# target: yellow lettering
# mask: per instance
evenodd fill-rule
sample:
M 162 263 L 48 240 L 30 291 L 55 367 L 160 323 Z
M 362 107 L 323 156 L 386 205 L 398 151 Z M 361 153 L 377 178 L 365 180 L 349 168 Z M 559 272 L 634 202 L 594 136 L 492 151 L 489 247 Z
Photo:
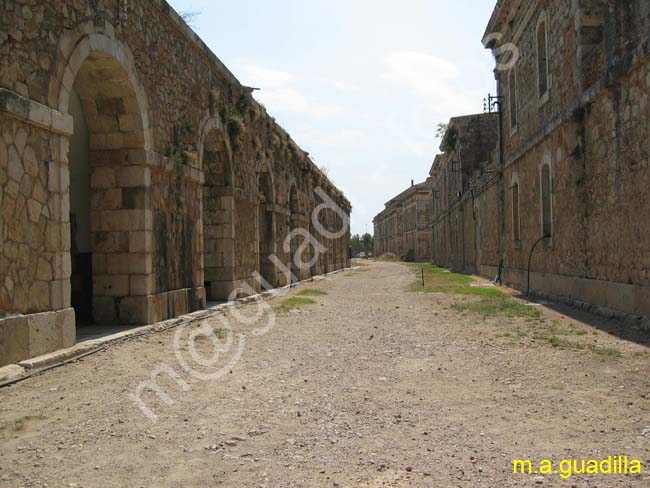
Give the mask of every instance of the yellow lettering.
M 642 472 L 642 465 L 640 461 L 638 460 L 633 460 L 631 461 L 630 462 L 629 473 L 632 474 L 641 474 Z
M 611 474 L 612 472 L 612 458 L 611 456 L 604 460 L 600 463 L 600 473 L 603 474 Z
M 559 467 L 560 471 L 560 477 L 564 479 L 568 479 L 571 478 L 572 474 L 571 463 L 569 460 L 562 460 Z
M 597 461 L 593 460 L 589 460 L 587 463 L 587 474 L 589 474 L 594 475 L 599 473 L 599 466 Z
M 577 460 L 573 462 L 574 467 L 573 472 L 576 474 L 585 474 L 585 462 L 584 460 L 580 461 L 580 465 L 577 463 L 579 463 Z
M 543 460 L 540 462 L 539 473 L 543 475 L 548 475 L 553 474 L 553 465 L 551 461 L 549 460 Z
M 529 460 L 513 460 L 513 474 L 532 474 L 532 462 Z

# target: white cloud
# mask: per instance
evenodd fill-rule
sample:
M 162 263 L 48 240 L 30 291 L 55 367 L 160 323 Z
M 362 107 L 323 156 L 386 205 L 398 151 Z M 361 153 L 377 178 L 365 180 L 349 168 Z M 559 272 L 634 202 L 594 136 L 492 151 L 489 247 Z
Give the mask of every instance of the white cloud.
M 302 127 L 304 128 L 293 129 L 297 139 L 307 146 L 316 147 L 357 148 L 362 145 L 371 142 L 367 131 L 358 129 L 341 127 L 334 127 L 324 130 L 320 127 Z
M 353 84 L 332 80 L 327 82 L 337 90 L 341 92 L 351 93 L 360 91 L 359 87 Z
M 439 113 L 461 114 L 475 112 L 482 96 L 463 87 L 463 75 L 459 69 L 454 63 L 429 53 L 416 51 L 391 51 L 385 57 L 382 78 L 401 85 L 421 97 Z
M 270 87 L 279 87 L 288 85 L 296 81 L 296 77 L 292 74 L 288 72 L 266 68 L 252 63 L 241 63 L 237 65 L 237 70 L 244 84 L 261 88 Z
M 266 106 L 271 112 L 280 111 L 304 113 L 316 117 L 324 117 L 334 115 L 341 111 L 340 107 L 322 104 L 316 101 L 310 99 L 298 91 L 292 88 L 276 88 L 278 89 L 264 90 L 255 93 L 255 98 Z
M 260 88 L 254 95 L 257 100 L 262 103 L 272 112 L 288 112 L 301 113 L 316 117 L 324 117 L 334 115 L 340 112 L 340 107 L 321 103 L 306 96 L 293 86 L 300 80 L 291 73 L 261 66 L 252 62 L 241 62 L 237 65 L 243 84 Z

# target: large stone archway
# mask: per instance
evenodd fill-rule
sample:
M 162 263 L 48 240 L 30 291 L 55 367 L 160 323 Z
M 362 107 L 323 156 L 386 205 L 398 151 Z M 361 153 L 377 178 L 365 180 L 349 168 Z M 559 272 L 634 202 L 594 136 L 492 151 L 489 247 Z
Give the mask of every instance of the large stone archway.
M 263 280 L 262 287 L 269 286 L 276 287 L 276 267 L 270 258 L 276 253 L 275 219 L 275 192 L 273 182 L 273 175 L 269 164 L 263 161 L 258 168 L 257 174 L 258 204 L 257 227 L 258 267 L 259 273 Z
M 201 140 L 200 153 L 201 167 L 205 177 L 202 212 L 203 216 L 204 277 L 207 300 L 220 301 L 228 299 L 231 293 L 237 286 L 235 280 L 235 206 L 233 172 L 230 146 L 219 118 L 213 117 L 205 125 Z
M 298 198 L 298 191 L 295 182 L 291 182 L 290 187 L 288 200 L 289 204 L 289 227 L 290 249 L 288 258 L 289 260 L 288 266 L 291 271 L 290 279 L 292 283 L 300 280 L 300 269 L 296 264 L 296 253 L 298 252 L 301 241 L 301 239 L 298 235 L 294 235 L 294 231 L 300 227 L 300 206 Z
M 142 163 L 152 143 L 148 128 L 148 103 L 135 73 L 131 57 L 118 41 L 103 33 L 93 33 L 82 37 L 69 55 L 60 84 L 58 102 L 59 111 L 73 115 L 75 130 L 69 141 L 62 140 L 62 157 L 69 145 L 67 166 L 70 183 L 69 203 L 70 229 L 69 249 L 71 265 L 71 298 L 77 317 L 77 325 L 88 322 L 116 324 L 148 323 L 152 318 L 147 296 L 154 292 L 153 273 L 153 240 L 151 212 L 149 208 L 151 169 Z
M 13 35 L 0 89 L 0 306 L 0 365 L 32 357 L 74 344 L 77 323 L 148 324 L 191 312 L 205 305 L 206 282 L 213 298 L 225 297 L 231 278 L 241 296 L 258 289 L 259 271 L 271 287 L 285 286 L 289 251 L 283 247 L 291 229 L 312 229 L 307 215 L 317 185 L 349 211 L 349 204 L 302 150 L 211 51 L 164 2 L 105 2 L 44 0 L 37 8 L 7 9 L 7 21 L 25 35 Z M 227 152 L 234 182 L 219 167 Z M 312 269 L 321 273 L 325 259 L 321 252 L 319 265 Z M 204 196 L 206 221 L 204 241 Z M 104 327 L 98 333 L 111 333 Z

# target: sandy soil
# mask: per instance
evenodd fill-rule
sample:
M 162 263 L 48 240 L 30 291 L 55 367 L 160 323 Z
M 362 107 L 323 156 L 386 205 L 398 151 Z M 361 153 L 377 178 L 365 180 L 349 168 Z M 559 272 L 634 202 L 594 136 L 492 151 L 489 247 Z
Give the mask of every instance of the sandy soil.
M 540 325 L 523 318 L 488 318 L 456 311 L 451 304 L 477 298 L 406 292 L 413 279 L 410 269 L 395 263 L 377 263 L 356 271 L 339 274 L 306 287 L 327 291 L 327 296 L 312 297 L 317 303 L 277 315 L 274 327 L 257 335 L 252 331 L 261 325 L 243 325 L 230 315 L 205 321 L 234 342 L 214 366 L 195 366 L 192 375 L 182 369 L 174 350 L 174 331 L 130 341 L 93 356 L 0 391 L 0 487 L 323 487 L 509 487 L 514 486 L 649 487 L 650 481 L 650 356 L 640 337 L 626 336 L 619 325 L 565 309 L 544 308 L 544 320 L 585 331 L 571 339 L 596 344 L 613 354 L 596 354 L 589 349 L 553 347 L 530 332 Z M 644 461 L 643 476 L 576 477 L 566 482 L 555 475 L 542 478 L 512 474 L 512 459 L 599 459 L 622 454 Z M 162 364 L 178 372 L 186 391 L 164 374 L 157 381 L 171 403 L 149 391 L 140 397 L 159 419 L 151 422 L 128 396 Z M 212 339 L 197 336 L 192 346 L 182 339 L 176 349 L 187 362 L 194 346 L 204 360 L 214 353 Z M 199 324 L 181 330 L 181 339 L 198 330 Z M 196 377 L 219 373 L 221 377 L 205 380 Z M 246 333 L 245 344 L 238 350 L 241 333 Z M 250 315 L 255 304 L 243 308 Z M 228 364 L 240 350 L 241 358 Z

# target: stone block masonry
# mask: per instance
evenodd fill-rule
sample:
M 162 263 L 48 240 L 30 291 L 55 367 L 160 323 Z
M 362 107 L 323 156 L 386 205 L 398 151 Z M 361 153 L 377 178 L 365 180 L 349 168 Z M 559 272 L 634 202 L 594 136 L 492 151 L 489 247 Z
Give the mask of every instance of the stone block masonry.
M 629 315 L 632 323 L 650 315 L 650 235 L 647 231 L 650 208 L 650 141 L 648 133 L 650 76 L 650 5 L 647 1 L 605 2 L 598 0 L 520 2 L 516 0 L 499 1 L 487 28 L 483 43 L 495 53 L 498 67 L 495 71 L 500 99 L 499 131 L 492 141 L 500 142 L 498 154 L 484 147 L 474 176 L 461 170 L 462 182 L 448 153 L 438 157 L 432 169 L 434 206 L 433 219 L 433 261 L 442 266 L 494 277 L 501 268 L 503 281 L 525 291 L 530 283 L 531 292 Z M 452 153 L 462 168 L 467 157 L 456 148 Z M 528 263 L 532 248 L 541 239 L 532 256 L 529 276 Z M 511 59 L 512 46 L 517 46 L 517 57 Z
M 76 328 L 86 323 L 147 324 L 201 308 L 209 300 L 222 300 L 244 285 L 261 288 L 251 277 L 261 271 L 272 286 L 287 284 L 286 276 L 264 269 L 273 253 L 290 269 L 289 253 L 284 252 L 283 242 L 291 230 L 308 227 L 312 211 L 319 202 L 315 192 L 319 187 L 348 215 L 351 204 L 265 111 L 164 0 L 90 2 L 74 0 L 18 1 L 4 1 L 0 37 L 0 365 L 72 345 Z M 348 266 L 348 233 L 339 238 L 323 241 L 328 250 L 311 270 L 296 270 L 301 278 Z M 335 227 L 336 218 L 323 214 L 328 226 Z
M 391 253 L 406 261 L 423 262 L 430 260 L 431 251 L 430 214 L 431 210 L 430 189 L 431 179 L 422 183 L 412 186 L 386 203 L 384 210 L 374 218 L 374 239 L 375 245 L 374 254 L 378 257 L 386 253 Z

